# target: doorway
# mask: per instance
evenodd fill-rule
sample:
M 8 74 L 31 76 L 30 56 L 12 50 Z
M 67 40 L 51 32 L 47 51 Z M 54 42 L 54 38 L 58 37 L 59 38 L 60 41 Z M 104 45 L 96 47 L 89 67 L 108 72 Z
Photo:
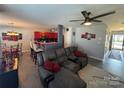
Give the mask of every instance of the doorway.
M 124 41 L 124 35 L 120 34 L 113 34 L 112 36 L 112 40 L 111 49 L 118 50 L 123 50 L 123 47 L 124 43 L 123 45 Z
M 69 28 L 65 29 L 64 34 L 64 47 L 68 47 L 71 46 L 72 42 L 71 39 L 72 41 L 72 28 L 71 27 L 67 27 Z
M 110 53 L 109 58 L 119 60 L 117 61 L 123 62 L 124 60 L 124 54 L 123 56 L 124 48 L 124 33 L 119 33 L 115 32 L 117 33 L 113 33 L 111 37 L 110 48 Z

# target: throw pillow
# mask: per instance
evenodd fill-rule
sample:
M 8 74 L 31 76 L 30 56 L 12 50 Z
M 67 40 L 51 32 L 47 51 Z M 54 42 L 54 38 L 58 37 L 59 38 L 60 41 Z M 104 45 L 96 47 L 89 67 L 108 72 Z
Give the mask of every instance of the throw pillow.
M 51 61 L 48 60 L 44 62 L 44 68 L 47 70 L 52 72 L 53 70 L 53 65 Z
M 55 73 L 59 71 L 60 71 L 60 66 L 58 64 L 54 63 L 53 66 L 53 72 L 55 72 Z
M 74 55 L 77 57 L 87 57 L 87 54 L 84 53 L 78 50 L 76 51 L 74 51 Z
M 60 71 L 60 66 L 52 61 L 48 60 L 44 62 L 44 68 L 49 71 L 52 72 L 56 72 Z

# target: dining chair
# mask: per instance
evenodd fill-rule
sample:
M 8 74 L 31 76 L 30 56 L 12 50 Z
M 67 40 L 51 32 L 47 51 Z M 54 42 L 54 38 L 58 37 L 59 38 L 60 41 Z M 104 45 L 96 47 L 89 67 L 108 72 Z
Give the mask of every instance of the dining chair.
M 1 48 L 4 49 L 6 48 L 6 43 L 1 43 Z

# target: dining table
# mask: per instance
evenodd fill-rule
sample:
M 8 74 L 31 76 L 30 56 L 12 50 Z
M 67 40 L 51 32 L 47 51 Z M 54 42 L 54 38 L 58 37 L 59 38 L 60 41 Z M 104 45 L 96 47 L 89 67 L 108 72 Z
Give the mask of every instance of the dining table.
M 0 88 L 14 88 L 18 87 L 19 84 L 18 83 L 19 79 L 18 81 L 18 67 L 19 59 L 16 57 L 10 58 L 12 57 L 5 57 L 3 56 L 3 52 L 1 48 L 0 49 Z

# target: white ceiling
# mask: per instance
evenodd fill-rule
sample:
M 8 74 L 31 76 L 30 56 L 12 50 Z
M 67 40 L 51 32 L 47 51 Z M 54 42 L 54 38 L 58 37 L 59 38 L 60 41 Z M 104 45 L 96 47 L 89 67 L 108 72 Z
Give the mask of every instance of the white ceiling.
M 0 25 L 8 25 L 8 23 L 13 22 L 15 26 L 24 27 L 49 27 L 54 26 L 58 24 L 62 24 L 68 26 L 80 26 L 80 23 L 82 22 L 76 22 L 72 23 L 68 21 L 74 19 L 83 19 L 83 17 L 80 12 L 84 10 L 90 11 L 93 14 L 90 16 L 93 16 L 104 13 L 115 10 L 116 12 L 116 14 L 115 14 L 100 18 L 99 19 L 103 20 L 103 23 L 107 24 L 111 29 L 115 29 L 124 28 L 124 24 L 121 24 L 121 22 L 124 22 L 124 5 L 112 5 L 106 4 L 108 5 L 100 4 L 62 4 L 56 4 L 58 5 L 52 4 L 17 4 L 9 5 L 11 4 L 7 4 L 3 5 L 0 5 Z M 102 24 L 101 22 L 100 24 Z M 95 25 L 97 25 L 96 23 Z

